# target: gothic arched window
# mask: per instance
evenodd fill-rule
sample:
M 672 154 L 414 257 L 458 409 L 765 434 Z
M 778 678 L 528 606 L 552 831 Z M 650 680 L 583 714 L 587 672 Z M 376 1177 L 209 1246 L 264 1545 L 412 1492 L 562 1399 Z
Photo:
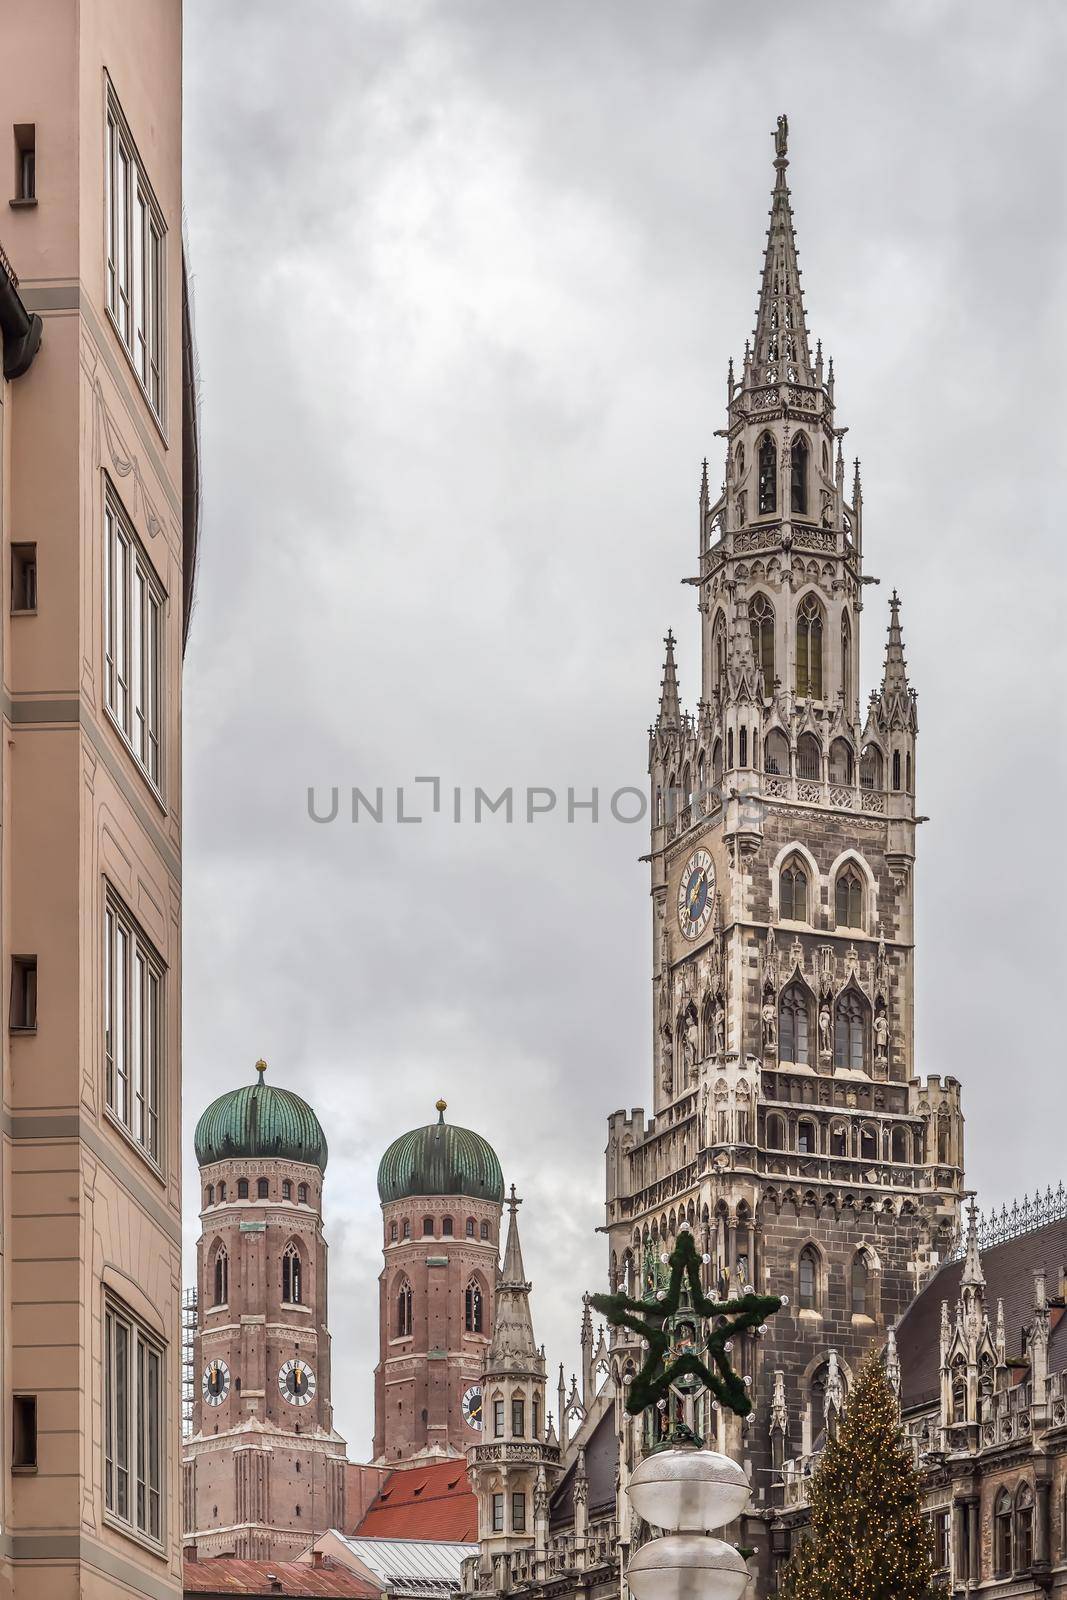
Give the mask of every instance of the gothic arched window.
M 910 1160 L 909 1135 L 907 1130 L 900 1126 L 893 1128 L 891 1139 L 891 1157 L 894 1162 L 905 1163 Z
M 765 433 L 761 438 L 758 449 L 758 513 L 762 515 L 775 513 L 777 506 L 777 451 L 770 433 Z
M 1017 1574 L 1029 1571 L 1033 1561 L 1033 1494 L 1029 1484 L 1023 1482 L 1017 1491 L 1015 1505 L 1015 1531 L 1014 1569 Z
M 228 1303 L 228 1253 L 224 1247 L 220 1246 L 215 1257 L 214 1270 L 213 1304 L 217 1306 Z
M 292 1196 L 292 1183 L 290 1179 L 284 1179 L 282 1182 L 282 1196 L 283 1200 L 291 1200 Z
M 283 1254 L 282 1261 L 282 1301 L 288 1304 L 302 1304 L 302 1266 L 300 1254 L 296 1246 L 290 1242 Z
M 442 1237 L 453 1237 L 453 1219 L 449 1216 L 442 1218 Z
M 839 737 L 831 743 L 829 755 L 830 769 L 829 773 L 831 785 L 851 785 L 853 781 L 853 751 L 849 740 Z
M 789 772 L 789 745 L 784 733 L 779 729 L 772 729 L 765 742 L 765 770 L 768 774 L 787 776 Z
M 237 1197 L 240 1199 L 246 1199 L 249 1195 L 249 1184 L 247 1178 L 242 1178 L 238 1180 L 237 1189 Z
M 410 1284 L 406 1279 L 401 1281 L 396 1298 L 396 1337 L 409 1337 L 413 1330 L 413 1292 Z
M 797 1128 L 797 1153 L 810 1155 L 818 1153 L 817 1142 L 817 1132 L 815 1124 L 809 1119 L 800 1119 Z
M 808 883 L 806 871 L 798 856 L 791 856 L 781 870 L 779 884 L 779 915 L 781 920 L 800 922 L 807 922 L 807 895 Z
M 206 1190 L 205 1201 L 205 1206 L 212 1206 L 215 1201 L 215 1192 L 214 1185 L 208 1185 Z
M 721 610 L 715 619 L 712 632 L 712 666 L 713 686 L 721 695 L 726 689 L 726 633 L 725 618 Z
M 803 434 L 797 434 L 792 443 L 790 457 L 790 482 L 791 512 L 806 516 L 808 508 L 808 472 L 809 448 L 806 438 Z
M 298 1186 L 298 1202 L 301 1204 L 308 1204 L 308 1187 L 306 1183 L 300 1183 Z
M 764 695 L 770 696 L 773 692 L 774 682 L 774 612 L 771 603 L 763 593 L 758 592 L 749 600 L 748 611 L 753 652 L 757 666 L 762 675 Z
M 481 1289 L 476 1279 L 472 1278 L 468 1283 L 465 1293 L 465 1327 L 467 1332 L 481 1334 L 483 1330 L 483 1305 Z
M 876 745 L 870 744 L 864 750 L 861 758 L 860 769 L 860 783 L 862 788 L 872 790 L 879 790 L 883 788 L 883 761 L 881 752 Z
M 480 1238 L 483 1240 L 488 1240 L 490 1236 L 489 1222 L 486 1220 L 482 1220 L 480 1224 Z
M 901 762 L 899 750 L 894 750 L 892 757 L 892 787 L 895 792 L 899 792 L 901 787 Z
M 738 734 L 738 754 L 739 766 L 743 768 L 748 766 L 748 731 L 747 726 L 742 725 Z
M 854 868 L 850 867 L 838 874 L 835 889 L 835 919 L 837 927 L 860 928 L 864 927 L 863 916 L 863 885 L 859 875 Z
M 803 733 L 797 742 L 797 775 L 802 779 L 820 781 L 822 774 L 822 754 L 818 739 L 812 733 Z
M 822 608 L 813 594 L 807 594 L 797 611 L 796 673 L 796 694 L 802 698 L 821 699 L 823 692 L 822 648 L 823 642 L 823 629 Z
M 779 1058 L 798 1064 L 809 1064 L 809 1008 L 807 992 L 800 984 L 794 983 L 783 991 L 779 1005 Z
M 257 1198 L 269 1198 L 269 1180 L 265 1177 L 260 1177 L 257 1181 Z
M 772 1114 L 767 1117 L 766 1130 L 766 1140 L 768 1149 L 775 1150 L 783 1150 L 785 1146 L 784 1121 L 779 1114 Z
M 398 1224 L 396 1220 L 393 1220 L 390 1225 L 390 1242 L 398 1242 Z
M 818 1291 L 818 1256 L 813 1246 L 808 1245 L 801 1252 L 798 1265 L 798 1304 L 800 1309 L 816 1310 Z
M 713 784 L 717 792 L 721 787 L 723 769 L 722 744 L 721 739 L 717 738 L 714 742 L 712 753 L 712 768 Z
M 1012 1532 L 1013 1510 L 1010 1496 L 1007 1490 L 1002 1488 L 996 1498 L 994 1514 L 994 1559 L 995 1575 L 1000 1578 L 1010 1576 L 1012 1571 Z
M 218 1199 L 220 1203 L 225 1202 L 227 1193 L 226 1184 L 223 1180 L 218 1186 Z
M 465 1230 L 466 1237 L 473 1239 L 476 1232 L 475 1219 L 471 1217 L 466 1219 Z
M 859 1250 L 853 1258 L 850 1277 L 850 1294 L 852 1315 L 868 1315 L 868 1288 L 869 1268 L 865 1251 Z
M 834 1051 L 835 1069 L 865 1070 L 867 1005 L 857 991 L 851 987 L 845 989 L 838 998 L 835 1008 Z

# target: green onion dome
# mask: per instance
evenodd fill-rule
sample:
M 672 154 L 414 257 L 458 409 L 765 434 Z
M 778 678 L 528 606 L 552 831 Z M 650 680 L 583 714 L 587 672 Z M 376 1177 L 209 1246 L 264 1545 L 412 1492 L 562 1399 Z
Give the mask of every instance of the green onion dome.
M 195 1155 L 199 1166 L 233 1158 L 275 1157 L 315 1165 L 324 1173 L 328 1157 L 327 1141 L 315 1112 L 299 1095 L 265 1082 L 266 1062 L 256 1062 L 256 1081 L 225 1093 L 210 1104 L 199 1119 L 194 1136 Z
M 502 1203 L 504 1187 L 500 1163 L 492 1147 L 479 1134 L 444 1122 L 445 1101 L 439 1100 L 436 1105 L 439 1115 L 437 1122 L 411 1131 L 394 1141 L 384 1153 L 378 1171 L 378 1189 L 382 1204 L 408 1197 L 442 1195 L 459 1195 Z

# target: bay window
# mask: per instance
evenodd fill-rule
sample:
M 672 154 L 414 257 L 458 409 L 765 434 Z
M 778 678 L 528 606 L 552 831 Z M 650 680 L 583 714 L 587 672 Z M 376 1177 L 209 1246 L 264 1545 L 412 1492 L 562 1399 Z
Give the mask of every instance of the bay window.
M 108 85 L 105 174 L 107 253 L 106 270 L 106 306 L 155 416 L 162 424 L 164 411 L 165 285 L 165 225 L 112 87 Z
M 106 897 L 104 951 L 104 1034 L 106 1103 L 109 1111 L 156 1165 L 160 1160 L 160 1120 L 162 1101 L 163 1006 L 163 964 L 119 899 L 108 889 Z
M 138 763 L 156 790 L 162 789 L 161 743 L 164 594 L 123 512 L 109 483 L 105 495 L 104 529 L 105 543 L 104 601 L 105 702 L 108 711 Z

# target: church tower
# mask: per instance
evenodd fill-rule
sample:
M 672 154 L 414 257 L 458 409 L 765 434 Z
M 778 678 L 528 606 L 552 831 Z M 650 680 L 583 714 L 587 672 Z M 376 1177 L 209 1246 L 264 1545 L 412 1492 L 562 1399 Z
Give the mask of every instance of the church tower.
M 925 1273 L 956 1239 L 963 1158 L 959 1085 L 953 1077 L 917 1077 L 913 1034 L 917 706 L 903 652 L 899 599 L 891 596 L 882 682 L 861 709 L 859 633 L 867 588 L 859 462 L 847 484 L 832 362 L 809 343 L 788 184 L 787 125 L 783 116 L 775 134 L 774 183 L 755 330 L 737 377 L 731 362 L 727 378 L 723 485 L 713 496 L 705 460 L 699 491 L 697 565 L 690 579 L 701 617 L 702 683 L 695 712 L 683 711 L 672 635 L 668 634 L 658 714 L 650 733 L 653 1026 L 652 1115 L 618 1112 L 609 1119 L 607 1209 L 612 1284 L 643 1277 L 686 1219 L 710 1256 L 709 1286 L 786 1293 L 790 1304 L 734 1361 L 754 1379 L 755 1416 L 741 1451 L 756 1469 L 757 1507 L 775 1504 L 773 1466 L 809 1447 L 825 1426 L 826 1411 L 868 1347 L 883 1342 Z M 704 1431 L 722 1440 L 723 1417 L 709 1414 Z
M 388 1466 L 463 1455 L 482 1427 L 481 1373 L 493 1329 L 493 1295 L 498 1266 L 503 1179 L 499 1161 L 490 1144 L 478 1134 L 445 1121 L 446 1102 L 437 1101 L 437 1121 L 402 1135 L 387 1148 L 378 1170 L 378 1186 L 383 1216 L 383 1267 L 380 1277 L 380 1357 L 375 1372 L 375 1463 Z
M 330 1396 L 330 1341 L 327 1325 L 327 1251 L 322 1222 L 322 1190 L 328 1147 L 315 1111 L 295 1093 L 266 1082 L 266 1063 L 256 1064 L 256 1081 L 220 1096 L 203 1113 L 195 1131 L 195 1152 L 200 1169 L 202 1230 L 197 1249 L 198 1320 L 194 1344 L 195 1388 L 192 1433 L 184 1448 L 184 1500 L 187 1542 L 194 1542 L 200 1555 L 262 1560 L 295 1558 L 317 1535 L 343 1524 L 346 1445 L 334 1429 Z
M 508 1201 L 509 1219 L 504 1258 L 495 1287 L 493 1331 L 482 1378 L 483 1426 L 480 1438 L 468 1451 L 470 1474 L 479 1509 L 479 1539 L 483 1589 L 490 1574 L 497 1592 L 510 1589 L 510 1562 L 520 1553 L 528 1575 L 543 1576 L 547 1544 L 549 1495 L 559 1471 L 560 1451 L 546 1415 L 546 1359 L 535 1342 L 530 1305 L 531 1284 L 525 1278 L 516 1211 L 521 1203 L 512 1184 Z

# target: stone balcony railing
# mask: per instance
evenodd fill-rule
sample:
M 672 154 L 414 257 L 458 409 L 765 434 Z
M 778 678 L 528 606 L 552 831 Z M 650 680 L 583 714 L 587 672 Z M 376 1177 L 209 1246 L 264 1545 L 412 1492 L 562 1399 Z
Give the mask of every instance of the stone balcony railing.
M 747 798 L 761 798 L 786 801 L 877 816 L 885 815 L 889 809 L 888 792 L 862 783 L 767 772 L 745 769 L 737 776 L 744 786 Z M 695 825 L 715 817 L 722 809 L 722 793 L 715 789 L 674 810 L 667 808 L 664 825 L 667 842 L 682 836 Z M 901 791 L 900 799 L 908 799 Z

